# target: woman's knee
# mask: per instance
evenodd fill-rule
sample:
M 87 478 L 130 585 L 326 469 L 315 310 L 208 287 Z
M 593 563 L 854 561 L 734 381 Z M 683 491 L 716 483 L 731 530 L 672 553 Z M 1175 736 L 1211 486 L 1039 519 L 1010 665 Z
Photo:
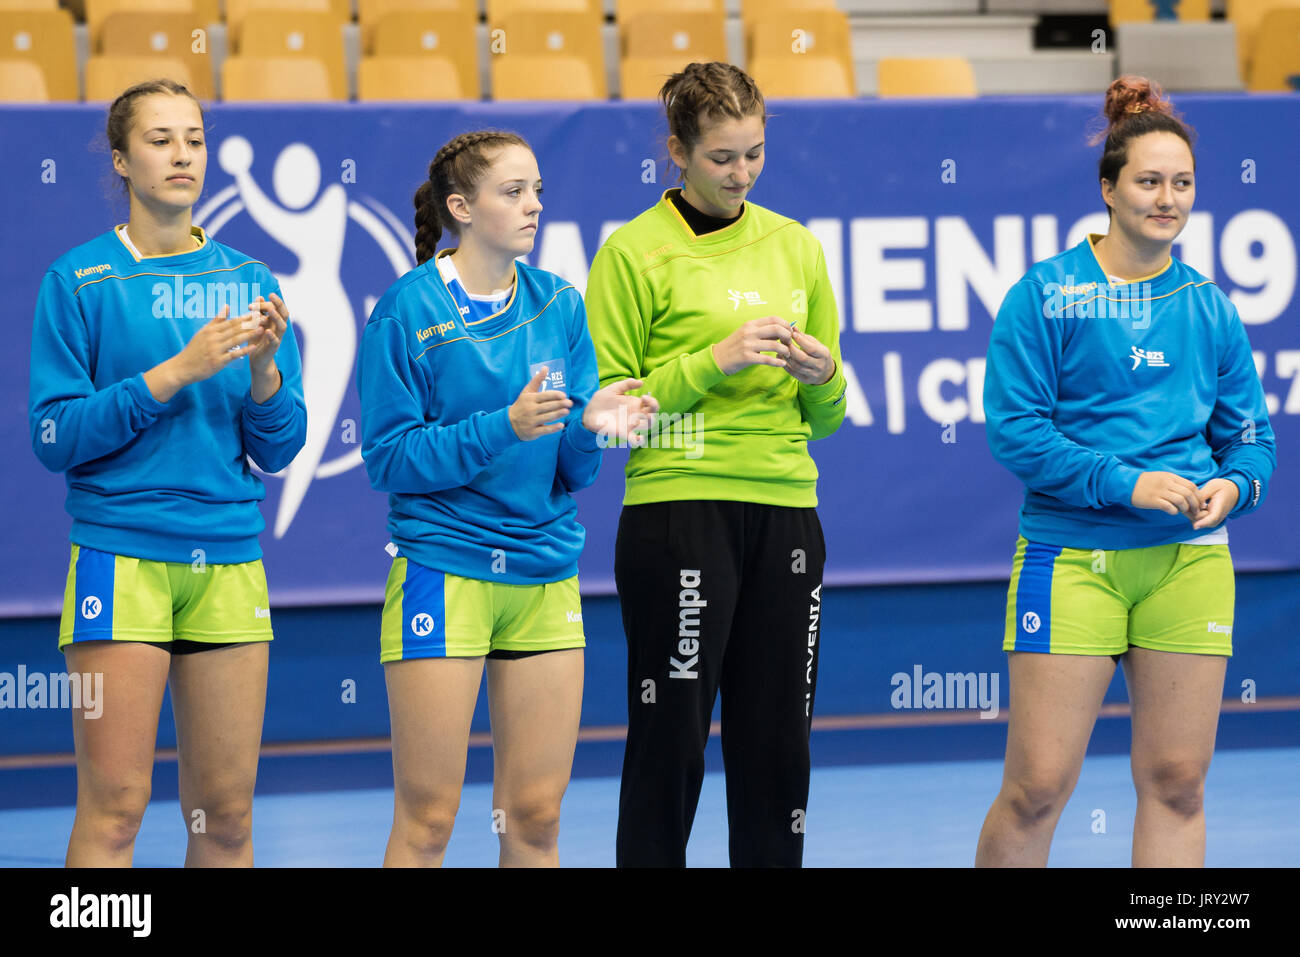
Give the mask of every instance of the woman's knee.
M 137 835 L 150 798 L 151 784 L 147 781 L 131 784 L 100 784 L 84 789 L 78 798 L 77 817 L 95 842 L 107 848 L 120 850 L 131 846 Z
M 458 809 L 458 801 L 451 801 L 429 797 L 398 798 L 395 809 L 395 830 L 404 842 L 417 851 L 426 854 L 437 854 L 444 850 L 450 838 Z
M 1073 789 L 1072 775 L 1060 770 L 1045 769 L 1029 772 L 1013 777 L 1009 776 L 1004 780 L 1002 792 L 1006 805 L 1020 824 L 1029 826 L 1054 817 L 1064 805 Z
M 561 797 L 545 790 L 516 796 L 506 802 L 496 815 L 499 821 L 498 829 L 505 839 L 519 841 L 536 848 L 549 849 L 556 845 L 559 833 Z
M 1201 761 L 1186 759 L 1166 759 L 1151 763 L 1148 767 L 1134 768 L 1134 782 L 1140 801 L 1155 801 L 1181 817 L 1194 817 L 1203 811 L 1204 782 L 1207 769 Z

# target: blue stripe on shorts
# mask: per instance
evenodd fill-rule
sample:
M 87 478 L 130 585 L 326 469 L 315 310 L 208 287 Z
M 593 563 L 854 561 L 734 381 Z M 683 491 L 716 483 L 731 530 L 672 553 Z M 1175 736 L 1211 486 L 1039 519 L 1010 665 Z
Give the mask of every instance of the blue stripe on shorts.
M 1016 635 L 1014 651 L 1050 652 L 1052 586 L 1055 560 L 1062 551 L 1062 547 L 1026 542 L 1016 593 Z
M 401 611 L 403 618 L 403 657 L 446 657 L 445 573 L 422 566 L 408 558 L 403 588 Z
M 80 546 L 78 550 L 75 577 L 75 608 L 72 641 L 112 639 L 113 632 L 116 555 Z

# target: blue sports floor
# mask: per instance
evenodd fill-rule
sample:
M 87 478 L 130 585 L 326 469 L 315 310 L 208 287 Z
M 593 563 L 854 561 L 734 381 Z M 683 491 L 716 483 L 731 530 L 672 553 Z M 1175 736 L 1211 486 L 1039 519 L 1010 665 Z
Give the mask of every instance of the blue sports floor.
M 983 818 L 1001 780 L 1001 760 L 967 760 L 924 763 L 817 766 L 813 771 L 805 855 L 806 866 L 897 867 L 970 867 Z M 1215 756 L 1206 786 L 1208 866 L 1274 867 L 1300 865 L 1300 748 L 1222 750 Z M 368 867 L 380 864 L 391 821 L 392 787 L 355 790 L 261 794 L 254 803 L 254 843 L 258 866 Z M 1058 824 L 1050 861 L 1052 866 L 1127 867 L 1129 862 L 1135 802 L 1126 755 L 1089 755 L 1074 794 Z M 560 834 L 561 861 L 564 866 L 612 867 L 619 783 L 617 776 L 574 777 L 565 799 Z M 69 806 L 0 810 L 0 866 L 61 866 L 74 810 Z M 497 839 L 491 830 L 491 783 L 468 783 L 445 862 L 446 866 L 496 866 Z M 722 774 L 707 774 L 688 852 L 689 866 L 727 866 L 725 799 Z M 149 808 L 136 844 L 136 866 L 176 866 L 183 860 L 185 833 L 176 800 L 154 799 Z M 352 765 L 364 776 L 387 754 L 341 756 L 333 767 Z M 1098 811 L 1104 812 L 1104 832 L 1095 830 Z M 174 765 L 159 764 L 173 774 Z

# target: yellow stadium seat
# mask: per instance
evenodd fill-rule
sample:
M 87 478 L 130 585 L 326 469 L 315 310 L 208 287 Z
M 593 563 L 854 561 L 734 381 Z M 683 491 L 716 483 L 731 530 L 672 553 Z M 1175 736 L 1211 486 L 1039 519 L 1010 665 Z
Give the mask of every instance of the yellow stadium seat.
M 508 20 L 519 14 L 527 14 L 568 17 L 585 16 L 597 25 L 603 23 L 603 0 L 486 0 L 487 23 L 490 29 L 503 28 Z
M 588 58 L 555 54 L 537 55 L 511 53 L 492 57 L 491 69 L 493 98 L 497 100 L 533 100 L 537 99 L 582 100 L 603 99 L 607 97 L 607 86 L 603 70 L 595 70 Z
M 1266 12 L 1257 31 L 1247 88 L 1252 91 L 1300 91 L 1300 7 L 1288 8 L 1275 8 Z
M 28 10 L 0 11 L 0 58 L 31 61 L 42 70 L 48 98 L 52 101 L 74 101 L 78 99 L 77 63 L 72 16 L 66 9 L 50 10 Z
M 226 0 L 226 23 L 233 42 L 237 43 L 247 15 L 256 12 L 300 13 L 305 14 L 330 14 L 341 25 L 351 20 L 351 0 Z
M 460 98 L 478 99 L 481 94 L 476 23 L 461 13 L 445 14 L 421 11 L 393 12 L 380 20 L 374 32 L 374 56 L 435 57 L 453 62 L 459 77 Z
M 620 24 L 622 50 L 625 56 L 646 56 L 687 57 L 686 62 L 728 61 L 724 15 L 714 12 L 666 12 L 641 14 Z
M 1226 18 L 1234 24 L 1237 39 L 1238 55 L 1242 76 L 1249 77 L 1256 36 L 1263 16 L 1268 10 L 1277 8 L 1300 7 L 1300 0 L 1226 0 Z
M 30 10 L 52 10 L 58 8 L 58 0 L 0 0 L 0 12 L 7 11 Z M 16 77 L 26 72 L 22 69 L 13 74 Z
M 374 46 L 376 32 L 380 22 L 392 15 L 436 15 L 442 18 L 460 17 L 474 24 L 478 21 L 477 0 L 358 0 L 358 11 L 363 53 L 378 53 Z
M 138 11 L 119 11 L 107 17 L 102 24 L 101 33 L 102 52 L 107 55 L 162 56 L 178 59 L 186 63 L 194 82 L 192 91 L 201 98 L 214 97 L 213 69 L 206 35 L 195 38 L 195 30 L 206 30 L 193 13 L 164 14 Z M 201 52 L 195 52 L 196 39 L 201 39 Z
M 1152 22 L 1156 20 L 1157 3 L 1152 0 L 1110 0 L 1109 11 L 1109 20 L 1112 26 L 1123 23 L 1140 22 Z M 1186 22 L 1203 22 L 1210 19 L 1210 0 L 1180 0 L 1171 8 L 1175 13 L 1174 20 Z
M 837 10 L 834 0 L 741 0 L 740 12 L 747 44 L 753 23 L 757 20 L 798 11 L 827 10 Z
M 323 62 L 309 57 L 293 57 L 239 56 L 228 56 L 222 67 L 223 100 L 230 101 L 294 102 L 325 101 L 335 99 L 329 70 Z
M 767 98 L 838 98 L 853 97 L 855 93 L 853 78 L 840 57 L 809 55 L 796 57 L 774 56 L 760 54 L 751 59 L 749 72 Z
M 724 0 L 616 0 L 615 16 L 621 32 L 623 25 L 644 14 L 651 13 L 657 14 L 680 13 L 715 13 L 726 17 L 726 6 Z
M 604 48 L 599 22 L 582 13 L 555 13 L 536 11 L 520 11 L 510 15 L 502 24 L 504 46 L 499 49 L 494 45 L 489 46 L 493 60 L 515 54 L 576 56 L 590 59 L 603 79 L 604 73 Z
M 30 103 L 47 102 L 49 98 L 43 71 L 36 63 L 30 60 L 8 59 L 0 59 L 0 102 L 17 103 Z
M 302 57 L 319 61 L 326 67 L 330 81 L 331 99 L 346 99 L 348 95 L 344 61 L 344 48 L 341 22 L 331 13 L 307 13 L 273 10 L 254 10 L 246 14 L 236 49 L 239 55 L 254 59 L 265 57 L 287 58 Z
M 142 82 L 158 79 L 170 79 L 192 89 L 192 79 L 188 65 L 176 58 L 154 56 L 93 55 L 86 62 L 86 102 L 112 101 L 129 87 Z
M 469 98 L 462 84 L 458 65 L 449 58 L 436 56 L 373 56 L 360 59 L 358 74 L 358 100 L 460 100 Z
M 817 9 L 809 8 L 765 15 L 755 19 L 748 24 L 747 54 L 750 61 L 756 58 L 785 58 L 792 62 L 811 57 L 831 57 L 839 60 L 852 88 L 854 74 L 847 15 L 837 10 Z M 797 68 L 810 75 L 827 75 L 823 67 Z
M 972 69 L 969 60 L 961 57 L 946 58 L 882 58 L 878 63 L 878 93 L 882 97 L 975 97 L 977 93 Z
M 220 22 L 219 0 L 86 0 L 86 21 L 92 53 L 102 52 L 102 26 L 112 14 L 126 11 L 147 12 L 162 14 L 193 13 L 201 25 Z
M 682 71 L 694 58 L 687 56 L 624 56 L 620 63 L 620 95 L 623 100 L 644 99 L 657 99 L 660 90 L 669 77 Z

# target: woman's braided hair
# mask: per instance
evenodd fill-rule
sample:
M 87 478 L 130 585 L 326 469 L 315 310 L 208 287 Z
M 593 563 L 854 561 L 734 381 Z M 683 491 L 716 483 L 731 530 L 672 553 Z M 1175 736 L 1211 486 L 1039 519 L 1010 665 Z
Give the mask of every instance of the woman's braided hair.
M 491 165 L 491 151 L 510 145 L 519 145 L 531 151 L 529 144 L 517 134 L 503 131 L 481 130 L 461 134 L 443 145 L 430 163 L 428 178 L 417 190 L 414 197 L 416 235 L 415 240 L 417 264 L 422 264 L 434 256 L 444 229 L 458 235 L 459 225 L 447 208 L 447 197 L 458 193 L 471 200 L 476 195 L 478 184 Z

